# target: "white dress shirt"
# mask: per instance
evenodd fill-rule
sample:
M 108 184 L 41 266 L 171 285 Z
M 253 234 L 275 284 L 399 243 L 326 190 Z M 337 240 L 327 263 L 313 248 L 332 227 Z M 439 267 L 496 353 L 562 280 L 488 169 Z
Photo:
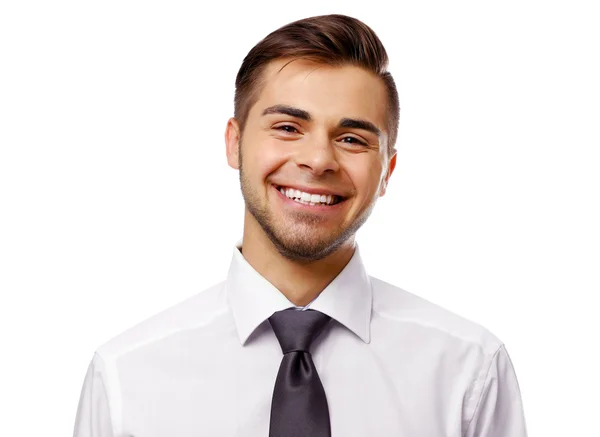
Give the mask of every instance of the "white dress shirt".
M 350 262 L 310 305 L 311 309 L 323 312 L 333 319 L 313 344 L 312 356 L 326 393 L 330 414 L 332 437 L 526 437 L 526 430 L 519 387 L 511 361 L 503 343 L 486 329 L 415 295 L 367 275 L 357 248 Z M 94 354 L 85 377 L 76 417 L 74 436 L 79 437 L 188 437 L 267 437 L 273 389 L 283 353 L 267 319 L 275 312 L 295 306 L 246 262 L 237 246 L 234 251 L 230 269 L 226 280 L 140 323 L 99 347 Z

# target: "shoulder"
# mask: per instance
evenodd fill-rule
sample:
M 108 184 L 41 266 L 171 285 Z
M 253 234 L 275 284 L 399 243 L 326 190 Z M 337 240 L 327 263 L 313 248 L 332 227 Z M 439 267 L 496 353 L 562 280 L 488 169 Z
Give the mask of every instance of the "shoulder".
M 503 344 L 499 338 L 483 326 L 410 292 L 376 278 L 370 276 L 373 292 L 373 314 L 388 325 L 403 331 L 410 329 L 412 334 L 421 335 L 428 339 L 438 338 L 446 342 L 467 344 L 482 350 L 487 355 L 493 355 Z
M 226 305 L 223 291 L 225 282 L 223 281 L 176 304 L 142 321 L 109 340 L 97 348 L 96 353 L 106 359 L 115 359 L 128 352 L 153 342 L 163 339 L 168 336 L 185 330 L 194 329 L 210 323 L 226 311 Z

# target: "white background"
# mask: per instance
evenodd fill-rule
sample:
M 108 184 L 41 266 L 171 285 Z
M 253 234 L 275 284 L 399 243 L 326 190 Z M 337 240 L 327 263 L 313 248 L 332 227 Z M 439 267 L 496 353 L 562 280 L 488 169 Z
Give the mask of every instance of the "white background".
M 5 1 L 0 7 L 0 436 L 71 435 L 83 377 L 96 347 L 138 322 L 225 278 L 234 243 L 241 237 L 243 207 L 237 173 L 226 165 L 223 134 L 227 118 L 232 115 L 235 74 L 246 52 L 267 33 L 291 21 L 313 15 L 341 12 L 361 19 L 377 32 L 391 56 L 390 68 L 398 84 L 402 106 L 397 167 L 388 191 L 357 238 L 370 273 L 486 326 L 505 342 L 518 374 L 530 436 L 598 435 L 600 376 L 598 306 L 600 253 L 599 16 L 591 2 L 478 1 L 322 2 L 217 2 L 209 6 L 198 2 L 114 1 Z

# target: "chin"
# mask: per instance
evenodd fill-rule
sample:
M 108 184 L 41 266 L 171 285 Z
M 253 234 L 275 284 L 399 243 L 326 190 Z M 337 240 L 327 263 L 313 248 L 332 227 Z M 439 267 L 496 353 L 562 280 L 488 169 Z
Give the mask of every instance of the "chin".
M 280 236 L 278 232 L 273 232 L 273 230 L 263 228 L 269 238 L 281 255 L 288 259 L 295 261 L 306 261 L 304 262 L 317 261 L 323 259 L 330 255 L 340 248 L 352 235 L 345 232 L 343 232 L 333 239 L 330 238 L 326 239 L 320 238 L 313 235 L 304 238 L 297 236 L 290 238 L 290 230 L 284 231 L 286 236 Z

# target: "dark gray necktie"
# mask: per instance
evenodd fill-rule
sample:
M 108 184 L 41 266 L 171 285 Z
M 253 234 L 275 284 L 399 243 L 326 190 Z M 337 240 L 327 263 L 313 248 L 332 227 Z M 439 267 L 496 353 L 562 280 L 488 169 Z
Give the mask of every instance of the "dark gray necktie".
M 318 311 L 289 309 L 274 313 L 269 319 L 274 332 L 278 339 L 284 354 L 275 383 L 272 402 L 270 421 L 269 437 L 331 437 L 329 411 L 324 389 L 309 351 L 311 345 L 332 318 Z

